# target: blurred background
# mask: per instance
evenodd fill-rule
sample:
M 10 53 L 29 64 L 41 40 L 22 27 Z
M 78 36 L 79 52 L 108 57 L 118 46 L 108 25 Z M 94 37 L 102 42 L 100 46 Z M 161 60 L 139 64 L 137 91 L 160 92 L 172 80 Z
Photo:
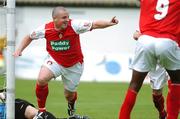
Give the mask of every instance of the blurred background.
M 132 56 L 136 42 L 132 39 L 132 35 L 137 28 L 138 30 L 139 5 L 137 0 L 16 0 L 16 48 L 20 42 L 25 35 L 30 33 L 34 29 L 50 20 L 51 22 L 51 13 L 54 6 L 65 6 L 69 10 L 71 19 L 79 19 L 96 20 L 101 19 L 110 20 L 114 15 L 119 21 L 119 25 L 115 26 L 106 29 L 96 30 L 92 31 L 81 35 L 81 40 L 82 50 L 84 54 L 85 68 L 81 81 L 103 81 L 108 82 L 110 81 L 127 82 L 130 80 L 130 76 L 131 70 L 129 70 L 128 66 L 131 61 Z M 38 41 L 33 42 L 23 53 L 22 57 L 16 59 L 16 77 L 20 78 L 31 79 L 36 79 L 41 65 L 47 55 L 45 47 L 45 40 L 43 39 Z M 1 37 L 4 37 L 6 33 L 6 25 L 5 8 L 0 7 L 0 12 L 1 18 L 0 29 L 1 27 L 0 33 Z M 7 2 L 4 0 L 0 0 L 1 6 L 3 6 Z
M 81 79 L 82 83 L 78 87 L 78 94 L 77 113 L 90 116 L 91 119 L 118 119 L 118 112 L 124 98 L 128 84 L 131 78 L 131 71 L 128 67 L 131 62 L 136 44 L 132 37 L 133 33 L 138 29 L 139 9 L 139 5 L 138 0 L 16 0 L 16 35 L 15 39 L 17 47 L 24 36 L 28 34 L 39 26 L 51 20 L 51 15 L 52 9 L 56 6 L 64 6 L 69 10 L 71 19 L 79 19 L 96 20 L 100 19 L 111 20 L 111 18 L 115 16 L 120 21 L 118 25 L 104 29 L 96 30 L 82 34 L 81 37 L 81 45 L 84 56 L 84 62 L 85 66 L 83 75 Z M 45 46 L 45 40 L 42 39 L 37 41 L 32 42 L 30 46 L 25 49 L 22 56 L 16 59 L 15 64 L 16 86 L 15 96 L 29 101 L 37 106 L 35 91 L 35 86 L 38 73 L 41 66 L 47 54 Z M 143 85 L 142 90 L 139 94 L 137 102 L 131 115 L 132 119 L 158 119 L 158 113 L 154 107 L 152 101 L 150 85 Z M 54 113 L 58 117 L 67 117 L 67 104 L 64 98 L 62 82 L 52 81 L 49 84 L 50 91 L 47 102 L 47 110 Z M 6 23 L 6 0 L 0 0 L 0 89 L 4 87 L 6 83 L 4 79 L 6 79 L 5 75 L 6 71 L 5 67 L 6 51 L 6 30 L 7 32 Z M 163 93 L 167 94 L 167 87 Z M 144 82 L 149 83 L 148 78 Z M 57 79 L 60 80 L 61 76 Z

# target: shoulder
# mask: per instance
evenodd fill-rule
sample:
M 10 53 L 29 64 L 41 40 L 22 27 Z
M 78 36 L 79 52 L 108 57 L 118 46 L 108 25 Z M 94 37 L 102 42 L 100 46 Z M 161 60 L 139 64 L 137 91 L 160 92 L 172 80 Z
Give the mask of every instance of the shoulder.
M 71 23 L 71 25 L 74 30 L 77 34 L 83 33 L 89 31 L 90 31 L 90 30 L 92 26 L 92 21 L 87 20 L 75 19 L 77 20 L 72 20 Z
M 54 22 L 52 21 L 48 22 L 45 24 L 45 27 L 54 27 Z

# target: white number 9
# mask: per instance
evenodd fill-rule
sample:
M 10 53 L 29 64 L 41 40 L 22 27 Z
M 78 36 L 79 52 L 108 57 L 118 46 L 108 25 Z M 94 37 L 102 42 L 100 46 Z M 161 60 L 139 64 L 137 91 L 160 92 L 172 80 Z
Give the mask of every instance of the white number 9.
M 169 6 L 169 0 L 158 0 L 157 3 L 156 8 L 157 12 L 160 12 L 156 14 L 155 13 L 154 17 L 156 20 L 160 20 L 164 18 L 167 14 Z

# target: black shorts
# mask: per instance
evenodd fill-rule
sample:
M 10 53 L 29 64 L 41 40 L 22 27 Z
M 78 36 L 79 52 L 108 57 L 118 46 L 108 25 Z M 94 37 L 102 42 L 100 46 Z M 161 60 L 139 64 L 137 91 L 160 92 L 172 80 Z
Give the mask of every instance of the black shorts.
M 25 109 L 26 111 L 27 106 L 33 106 L 34 108 L 34 105 L 24 100 L 20 99 L 15 99 L 15 119 L 26 119 L 25 116 Z

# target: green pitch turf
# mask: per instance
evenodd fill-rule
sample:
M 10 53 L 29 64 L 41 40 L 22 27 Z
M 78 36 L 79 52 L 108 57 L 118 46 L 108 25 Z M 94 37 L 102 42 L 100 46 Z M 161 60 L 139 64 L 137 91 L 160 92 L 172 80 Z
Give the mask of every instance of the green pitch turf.
M 121 103 L 122 104 L 128 84 L 126 83 L 108 83 L 88 82 L 81 82 L 78 88 L 78 101 L 76 106 L 77 108 L 77 113 L 83 115 L 87 115 L 92 119 L 118 119 L 118 114 Z M 151 91 L 151 89 L 149 85 L 143 85 L 138 96 L 136 103 L 131 116 L 132 119 L 158 119 L 158 114 L 152 102 Z M 51 81 L 49 84 L 49 95 L 47 101 L 47 110 L 51 112 L 58 117 L 66 117 L 67 115 L 67 104 L 63 95 L 63 87 L 62 82 L 58 81 Z M 37 106 L 35 93 L 35 81 L 29 80 L 16 80 L 16 97 L 25 99 L 31 102 L 36 106 Z M 164 93 L 166 96 L 167 92 L 167 86 L 164 90 Z

